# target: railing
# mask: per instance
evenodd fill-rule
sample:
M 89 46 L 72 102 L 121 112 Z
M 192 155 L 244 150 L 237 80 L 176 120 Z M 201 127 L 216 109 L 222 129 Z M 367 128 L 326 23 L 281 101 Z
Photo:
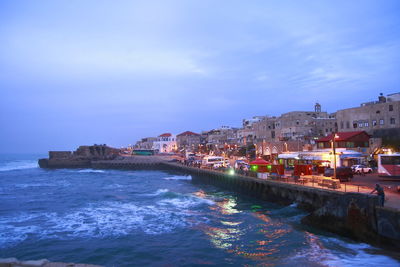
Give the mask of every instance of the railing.
M 265 180 L 297 185 L 302 186 L 322 189 L 335 191 L 342 192 L 348 192 L 369 194 L 374 188 L 362 185 L 342 183 L 337 179 L 315 175 L 301 176 L 286 175 L 270 174 L 265 178 L 261 178 L 257 177 L 257 173 L 249 171 L 242 171 L 234 170 L 234 173 L 230 173 L 229 171 L 234 169 L 215 169 L 208 167 L 197 165 L 186 164 L 185 166 L 196 168 L 211 170 L 217 172 L 233 175 L 238 175 L 255 178 L 261 181 Z

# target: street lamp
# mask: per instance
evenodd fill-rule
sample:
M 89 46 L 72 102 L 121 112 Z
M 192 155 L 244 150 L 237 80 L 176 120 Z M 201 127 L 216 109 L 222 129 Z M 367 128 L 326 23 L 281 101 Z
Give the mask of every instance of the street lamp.
M 336 133 L 332 133 L 332 146 L 334 161 L 333 159 L 334 163 L 334 168 L 333 179 L 336 179 L 336 144 L 335 139 L 339 137 Z

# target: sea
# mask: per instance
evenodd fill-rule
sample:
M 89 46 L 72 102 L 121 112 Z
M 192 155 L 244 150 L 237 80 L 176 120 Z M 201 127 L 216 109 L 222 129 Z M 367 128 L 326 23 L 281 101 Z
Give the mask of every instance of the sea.
M 286 206 L 264 201 L 221 188 L 192 181 L 193 177 L 182 172 L 78 169 L 58 169 L 54 170 L 40 169 L 36 160 L 47 155 L 0 155 L 0 258 L 14 257 L 21 260 L 42 259 L 58 262 L 69 262 L 95 264 L 107 266 L 293 266 L 400 266 L 399 254 L 300 224 L 306 213 L 298 208 L 296 203 Z

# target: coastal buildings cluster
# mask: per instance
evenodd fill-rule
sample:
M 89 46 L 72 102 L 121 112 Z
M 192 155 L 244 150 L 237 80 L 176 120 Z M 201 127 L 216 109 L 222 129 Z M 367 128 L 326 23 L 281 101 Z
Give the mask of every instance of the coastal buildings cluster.
M 255 116 L 251 118 L 242 120 L 242 126 L 238 128 L 225 126 L 197 133 L 188 130 L 179 134 L 163 133 L 156 137 L 146 137 L 137 142 L 131 149 L 140 150 L 153 150 L 157 153 L 165 153 L 191 151 L 217 155 L 231 155 L 251 157 L 260 157 L 272 161 L 303 157 L 303 159 L 327 160 L 327 155 L 323 156 L 324 149 L 328 151 L 331 146 L 331 142 L 335 136 L 336 145 L 342 157 L 338 159 L 339 165 L 351 165 L 359 162 L 361 158 L 366 161 L 375 155 L 389 151 L 398 151 L 400 144 L 400 92 L 384 96 L 380 94 L 377 100 L 360 104 L 360 106 L 340 110 L 330 113 L 322 110 L 321 104 L 316 103 L 313 109 L 305 111 L 292 111 L 276 116 Z M 347 151 L 351 151 L 347 158 L 345 155 Z

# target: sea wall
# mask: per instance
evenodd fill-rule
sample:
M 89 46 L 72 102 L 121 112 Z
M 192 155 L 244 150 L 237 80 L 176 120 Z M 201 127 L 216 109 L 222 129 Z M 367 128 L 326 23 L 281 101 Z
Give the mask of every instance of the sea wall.
M 400 249 L 400 211 L 389 208 L 378 207 L 378 200 L 376 195 L 358 193 L 342 192 L 338 191 L 286 183 L 277 181 L 254 178 L 240 175 L 224 173 L 210 170 L 189 167 L 171 163 L 162 163 L 169 168 L 175 170 L 182 170 L 191 174 L 194 182 L 209 183 L 269 201 L 276 202 L 282 204 L 298 203 L 298 207 L 303 209 L 309 211 L 309 215 L 302 219 L 302 223 L 323 229 L 358 240 L 376 245 L 383 246 L 394 249 Z

